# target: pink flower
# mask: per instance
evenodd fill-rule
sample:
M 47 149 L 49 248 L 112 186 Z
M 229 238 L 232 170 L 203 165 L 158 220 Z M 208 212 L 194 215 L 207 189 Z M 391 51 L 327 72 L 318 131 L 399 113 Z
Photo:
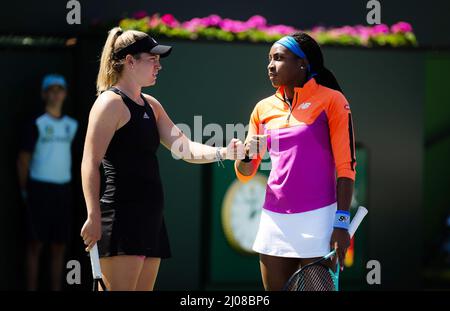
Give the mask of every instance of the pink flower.
M 251 28 L 243 22 L 237 21 L 233 24 L 232 31 L 236 33 L 241 32 L 247 31 L 247 30 Z
M 210 16 L 202 18 L 194 18 L 188 21 L 183 23 L 182 26 L 184 28 L 188 28 L 192 30 L 195 30 L 196 28 L 203 27 L 212 27 L 217 26 L 221 23 L 222 19 L 217 15 L 210 15 Z
M 372 33 L 368 30 L 363 30 L 365 31 L 361 31 L 359 35 L 359 37 L 362 39 L 360 40 L 366 41 L 370 38 L 371 34 Z
M 250 17 L 246 23 L 249 28 L 252 28 L 259 29 L 263 27 L 265 27 L 267 22 L 265 18 L 259 15 L 255 15 L 251 17 Z
M 273 29 L 271 28 L 273 27 L 265 25 L 267 26 L 260 27 L 258 30 L 259 30 L 266 33 L 270 35 L 274 35 L 279 34 L 275 32 L 276 30 L 277 29 Z
M 203 26 L 202 20 L 199 18 L 195 18 L 191 20 L 183 23 L 182 26 L 184 28 L 190 31 L 196 31 L 198 28 Z
M 146 11 L 141 10 L 141 11 L 136 12 L 133 14 L 133 18 L 136 19 L 141 19 L 147 17 L 148 15 Z
M 269 35 L 289 35 L 297 31 L 295 28 L 289 26 L 283 25 L 274 25 L 270 26 L 264 26 L 259 28 L 258 30 L 262 31 L 268 34 Z
M 409 23 L 405 22 L 399 22 L 391 26 L 391 31 L 394 33 L 403 33 L 412 32 L 412 27 Z
M 264 17 L 259 15 L 251 16 L 247 21 L 243 21 L 228 19 L 223 19 L 219 16 L 214 14 L 201 18 L 194 18 L 185 22 L 181 23 L 171 14 L 166 14 L 161 17 L 157 14 L 149 16 L 146 11 L 141 10 L 133 14 L 134 19 L 138 19 L 148 18 L 148 26 L 151 30 L 162 24 L 172 28 L 181 27 L 192 32 L 197 32 L 200 28 L 209 27 L 216 27 L 228 32 L 239 33 L 254 29 L 261 31 L 270 36 L 277 36 L 289 35 L 300 30 L 293 27 L 285 25 L 269 25 Z M 413 32 L 411 24 L 404 22 L 398 22 L 390 27 L 384 24 L 372 26 L 359 25 L 334 28 L 326 28 L 322 26 L 317 26 L 306 32 L 314 37 L 323 34 L 335 39 L 339 39 L 343 36 L 350 36 L 357 37 L 360 44 L 367 45 L 371 37 L 393 33 L 406 33 Z
M 220 23 L 220 28 L 221 26 L 222 30 L 236 33 L 245 31 L 249 29 L 248 25 L 240 21 L 236 21 L 229 19 L 225 19 Z
M 341 27 L 340 29 L 342 33 L 343 34 L 352 36 L 356 36 L 358 35 L 358 31 L 354 28 L 350 26 L 343 26 L 345 27 Z
M 336 28 L 337 29 L 332 29 L 328 30 L 328 35 L 332 38 L 337 38 L 342 34 L 340 30 Z
M 388 26 L 384 24 L 379 24 L 381 25 L 377 25 L 372 28 L 371 31 L 373 35 L 386 34 L 390 33 L 389 32 L 389 28 Z
M 161 17 L 161 21 L 166 25 L 170 27 L 178 27 L 179 25 L 179 23 L 172 14 L 166 14 Z
M 284 35 L 289 35 L 295 32 L 297 30 L 294 28 L 289 26 L 283 25 L 275 25 L 270 27 L 271 31 L 271 32 Z
M 367 31 L 368 29 L 368 27 L 366 26 L 361 25 L 357 25 L 353 27 L 357 32 L 357 33 L 361 33 Z
M 221 29 L 227 31 L 231 31 L 233 26 L 233 21 L 229 19 L 225 19 L 221 21 L 220 26 Z
M 326 31 L 326 28 L 322 26 L 315 26 L 317 27 L 313 27 L 311 31 L 311 32 L 315 33 L 318 32 L 322 32 Z
M 152 29 L 156 27 L 160 24 L 160 20 L 158 15 L 156 14 L 154 14 L 150 19 L 148 22 L 148 25 L 150 29 Z
M 220 22 L 221 24 L 222 19 L 220 16 L 216 15 L 210 15 L 210 16 L 203 18 L 202 21 L 203 25 L 207 26 L 205 27 L 210 27 L 219 26 Z
M 372 33 L 372 31 L 371 27 L 361 25 L 357 25 L 352 28 L 355 30 L 355 35 L 359 37 L 363 42 L 366 42 L 368 40 Z
M 204 27 L 209 27 L 210 25 L 210 21 L 208 17 L 204 18 L 199 18 L 199 23 Z

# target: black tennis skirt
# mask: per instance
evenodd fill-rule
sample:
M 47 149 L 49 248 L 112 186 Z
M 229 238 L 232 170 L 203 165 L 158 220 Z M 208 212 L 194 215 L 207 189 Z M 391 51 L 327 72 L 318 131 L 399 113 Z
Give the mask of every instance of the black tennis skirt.
M 128 201 L 107 203 L 100 202 L 102 219 L 102 236 L 98 243 L 99 257 L 107 257 L 123 255 L 133 255 L 160 258 L 167 258 L 171 257 L 169 241 L 164 219 L 162 208 L 155 206 L 150 203 Z

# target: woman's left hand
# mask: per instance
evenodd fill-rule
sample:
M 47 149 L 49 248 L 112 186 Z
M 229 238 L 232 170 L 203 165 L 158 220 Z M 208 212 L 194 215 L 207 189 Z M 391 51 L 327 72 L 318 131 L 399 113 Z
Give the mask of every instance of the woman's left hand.
M 344 262 L 345 256 L 347 250 L 350 245 L 350 236 L 347 230 L 344 229 L 334 228 L 331 238 L 330 242 L 330 246 L 332 249 L 336 249 L 336 251 L 338 258 L 341 270 L 342 271 L 344 266 Z

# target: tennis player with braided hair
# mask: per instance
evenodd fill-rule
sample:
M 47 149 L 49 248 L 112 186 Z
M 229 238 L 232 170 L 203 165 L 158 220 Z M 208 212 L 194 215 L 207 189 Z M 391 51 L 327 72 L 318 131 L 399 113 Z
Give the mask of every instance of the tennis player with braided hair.
M 301 267 L 329 253 L 331 248 L 337 248 L 338 259 L 341 267 L 351 240 L 348 233 L 349 212 L 354 186 L 356 161 L 352 117 L 349 105 L 335 77 L 324 65 L 323 55 L 319 46 L 313 38 L 304 33 L 297 33 L 284 37 L 272 45 L 269 54 L 268 75 L 272 85 L 278 89 L 274 95 L 262 100 L 255 106 L 250 118 L 248 135 L 245 142 L 246 158 L 235 162 L 235 170 L 238 178 L 244 182 L 252 178 L 258 169 L 266 148 L 269 150 L 272 166 L 266 190 L 266 194 L 259 227 L 253 249 L 260 254 L 260 265 L 264 289 L 269 290 L 281 290 L 292 274 Z M 334 267 L 330 261 L 329 266 Z
M 124 31 L 118 27 L 111 29 L 103 49 L 97 81 L 98 97 L 90 112 L 82 163 L 82 183 L 87 209 L 87 219 L 81 231 L 81 235 L 88 251 L 97 243 L 103 280 L 108 290 L 153 290 L 161 258 L 170 257 L 170 248 L 163 215 L 164 200 L 158 162 L 156 155 L 160 142 L 176 156 L 190 163 L 210 163 L 224 159 L 235 160 L 244 157 L 244 144 L 234 138 L 226 148 L 216 148 L 194 142 L 185 136 L 171 120 L 160 103 L 150 95 L 141 93 L 141 88 L 155 85 L 158 73 L 162 69 L 160 58 L 170 55 L 172 47 L 158 44 L 153 38 L 142 32 L 130 30 Z M 100 176 L 99 167 L 103 164 L 105 190 L 100 198 Z

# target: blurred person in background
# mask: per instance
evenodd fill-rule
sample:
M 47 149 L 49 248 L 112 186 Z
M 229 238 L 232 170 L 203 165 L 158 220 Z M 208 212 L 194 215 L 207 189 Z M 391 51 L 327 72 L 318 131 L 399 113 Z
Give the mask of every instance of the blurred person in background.
M 33 118 L 25 127 L 17 161 L 17 167 L 20 187 L 22 196 L 27 208 L 27 254 L 26 258 L 27 290 L 37 290 L 39 282 L 39 261 L 43 245 L 49 244 L 51 263 L 50 269 L 52 290 L 61 290 L 61 282 L 64 265 L 65 247 L 69 240 L 71 211 L 71 177 L 72 154 L 71 146 L 78 127 L 77 121 L 61 112 L 67 95 L 67 83 L 63 76 L 55 74 L 49 74 L 44 77 L 42 84 L 42 98 L 45 103 L 45 110 Z

